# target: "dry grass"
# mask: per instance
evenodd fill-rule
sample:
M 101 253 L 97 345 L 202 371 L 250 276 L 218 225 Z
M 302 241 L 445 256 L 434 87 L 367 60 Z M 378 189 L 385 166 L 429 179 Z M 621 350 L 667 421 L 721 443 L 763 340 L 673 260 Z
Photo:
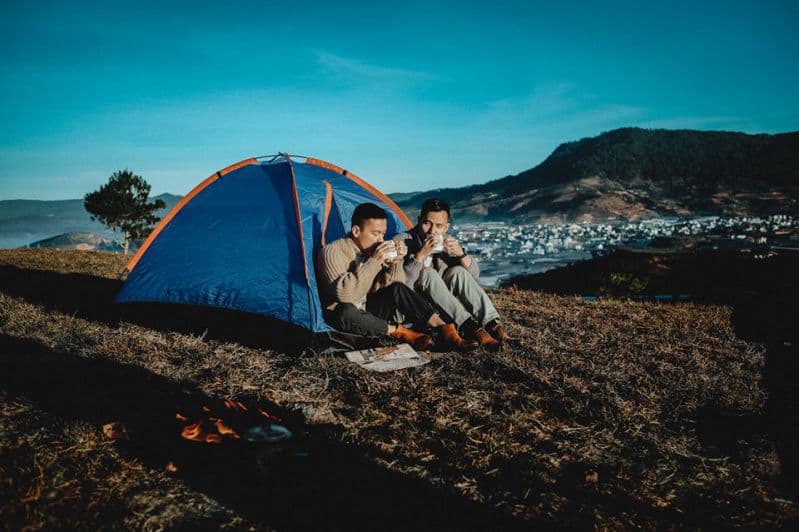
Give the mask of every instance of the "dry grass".
M 5 341 L 0 352 L 0 501 L 0 521 L 12 527 L 167 528 L 180 526 L 293 528 L 306 517 L 284 514 L 273 506 L 263 513 L 218 493 L 193 474 L 190 458 L 182 465 L 184 446 L 154 451 L 159 442 L 174 439 L 175 419 L 155 420 L 149 435 L 142 434 L 143 415 L 168 418 L 175 407 L 169 401 L 234 397 L 248 404 L 269 404 L 293 416 L 294 432 L 352 450 L 387 483 L 417 482 L 445 500 L 466 500 L 522 526 L 531 522 L 605 528 L 654 527 L 784 526 L 797 516 L 793 506 L 782 502 L 775 482 L 781 468 L 771 440 L 756 422 L 766 404 L 761 379 L 765 348 L 736 338 L 728 307 L 603 301 L 594 303 L 515 289 L 497 291 L 492 295 L 518 345 L 495 354 L 433 354 L 434 361 L 421 368 L 384 375 L 368 373 L 338 357 L 295 357 L 274 350 L 151 328 L 117 319 L 86 319 L 79 310 L 70 314 L 7 288 L 0 269 L 0 335 Z M 102 252 L 0 251 L 0 265 L 116 279 L 126 261 Z M 102 436 L 102 421 L 120 421 L 132 428 L 129 443 L 111 442 Z M 46 374 L 51 364 L 71 375 L 86 374 L 82 381 L 66 384 Z M 315 523 L 326 528 L 349 526 L 333 512 Z M 95 412 L 76 397 L 109 397 Z M 148 393 L 159 398 L 148 415 L 135 406 L 137 401 L 148 404 Z M 106 380 L 118 378 L 131 394 L 120 396 Z M 242 484 L 259 481 L 253 467 L 241 472 Z M 181 470 L 171 477 L 162 470 L 168 460 L 177 462 Z M 61 405 L 58 393 L 72 390 L 74 404 Z M 248 451 L 240 450 L 237 465 L 247 469 Z M 291 482 L 302 483 L 302 476 L 293 469 Z
M 0 266 L 8 266 L 22 269 L 52 271 L 64 274 L 82 274 L 111 279 L 121 279 L 130 256 L 119 254 L 100 252 L 68 251 L 49 249 L 2 249 L 0 253 Z

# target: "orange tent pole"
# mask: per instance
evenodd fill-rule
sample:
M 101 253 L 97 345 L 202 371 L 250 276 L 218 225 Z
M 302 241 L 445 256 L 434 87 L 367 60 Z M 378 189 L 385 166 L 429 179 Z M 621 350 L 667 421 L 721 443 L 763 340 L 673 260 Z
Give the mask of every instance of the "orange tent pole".
M 292 162 L 288 154 L 283 154 L 288 163 L 290 171 L 292 192 L 294 206 L 302 256 L 308 297 L 309 323 L 313 324 L 313 312 L 312 299 L 309 270 L 307 260 L 306 249 L 304 243 L 304 236 L 302 228 L 301 214 L 294 170 Z
M 367 182 L 356 175 L 333 164 L 316 158 L 306 158 L 306 163 L 312 164 L 318 166 L 329 169 L 346 177 L 370 192 L 382 201 L 399 217 L 402 222 L 406 225 L 407 229 L 411 229 L 413 225 L 407 216 L 394 201 Z

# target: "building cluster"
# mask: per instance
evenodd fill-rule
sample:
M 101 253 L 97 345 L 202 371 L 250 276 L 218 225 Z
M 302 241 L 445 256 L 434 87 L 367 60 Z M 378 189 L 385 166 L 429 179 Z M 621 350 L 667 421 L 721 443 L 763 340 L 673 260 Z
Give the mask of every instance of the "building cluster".
M 489 222 L 454 226 L 452 231 L 458 240 L 473 254 L 488 262 L 504 258 L 541 257 L 577 252 L 586 253 L 602 252 L 623 246 L 645 247 L 662 238 L 699 237 L 711 236 L 729 242 L 738 242 L 745 244 L 768 245 L 776 240 L 795 240 L 799 230 L 799 219 L 784 215 L 774 215 L 766 218 L 744 217 L 723 218 L 716 216 L 691 219 L 652 219 L 633 222 L 510 225 L 503 222 Z

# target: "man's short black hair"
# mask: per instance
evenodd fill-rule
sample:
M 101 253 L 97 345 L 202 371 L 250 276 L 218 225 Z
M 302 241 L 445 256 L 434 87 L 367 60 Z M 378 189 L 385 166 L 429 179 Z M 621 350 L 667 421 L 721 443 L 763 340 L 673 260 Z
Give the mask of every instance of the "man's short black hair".
M 424 218 L 429 212 L 437 212 L 444 211 L 447 213 L 448 221 L 450 218 L 450 208 L 449 204 L 445 201 L 441 199 L 437 198 L 432 198 L 425 200 L 421 207 L 420 218 Z
M 353 212 L 350 225 L 362 227 L 365 220 L 370 219 L 387 219 L 387 214 L 385 210 L 373 203 L 362 203 L 357 206 Z

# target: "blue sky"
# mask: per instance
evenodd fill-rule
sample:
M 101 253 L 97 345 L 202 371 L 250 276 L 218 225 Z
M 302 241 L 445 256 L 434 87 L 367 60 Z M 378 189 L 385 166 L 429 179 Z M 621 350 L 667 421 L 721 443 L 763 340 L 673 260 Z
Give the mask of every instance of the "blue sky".
M 368 3 L 251 2 L 4 2 L 0 11 L 0 199 L 77 199 L 102 184 L 114 170 L 129 168 L 151 182 L 154 192 L 184 194 L 213 172 L 241 159 L 281 151 L 316 156 L 349 169 L 388 193 L 485 182 L 536 166 L 559 144 L 623 126 L 706 129 L 769 133 L 799 130 L 798 2 L 668 2 L 658 6 L 640 2 L 403 2 L 392 8 Z

